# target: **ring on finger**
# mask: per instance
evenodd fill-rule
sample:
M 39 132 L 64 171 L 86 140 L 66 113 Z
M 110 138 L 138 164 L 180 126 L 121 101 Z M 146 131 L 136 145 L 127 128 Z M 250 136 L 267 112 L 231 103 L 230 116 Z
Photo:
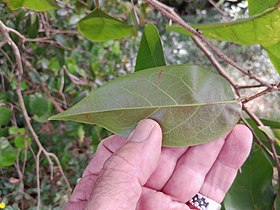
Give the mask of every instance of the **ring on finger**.
M 189 201 L 187 202 L 189 203 L 195 207 L 200 210 L 220 210 L 222 205 L 209 198 L 198 193 Z

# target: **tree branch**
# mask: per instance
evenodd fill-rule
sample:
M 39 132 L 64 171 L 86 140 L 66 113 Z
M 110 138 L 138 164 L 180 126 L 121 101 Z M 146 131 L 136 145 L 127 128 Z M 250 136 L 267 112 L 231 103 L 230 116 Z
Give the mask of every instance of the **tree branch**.
M 269 88 L 266 89 L 258 93 L 243 100 L 242 103 L 245 104 L 253 100 L 266 94 L 269 93 L 273 92 L 274 91 Z

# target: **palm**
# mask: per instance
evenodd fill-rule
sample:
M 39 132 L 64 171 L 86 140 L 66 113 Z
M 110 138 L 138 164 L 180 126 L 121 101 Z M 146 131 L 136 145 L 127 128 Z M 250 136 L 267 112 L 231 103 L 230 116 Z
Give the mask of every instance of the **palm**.
M 247 157 L 251 146 L 251 133 L 245 126 L 237 125 L 229 135 L 220 138 L 212 142 L 206 144 L 185 148 L 173 148 L 163 147 L 161 151 L 160 159 L 158 163 L 157 168 L 143 187 L 142 185 L 142 194 L 138 202 L 137 210 L 152 209 L 160 209 L 164 210 L 177 209 L 190 209 L 185 204 L 198 192 L 220 203 L 231 185 L 235 177 L 238 170 Z M 95 180 L 107 159 L 127 141 L 123 138 L 115 135 L 103 140 L 94 157 L 84 172 L 82 181 L 78 185 L 70 201 L 71 205 L 78 209 L 79 206 L 83 206 L 89 197 L 91 192 L 94 187 Z

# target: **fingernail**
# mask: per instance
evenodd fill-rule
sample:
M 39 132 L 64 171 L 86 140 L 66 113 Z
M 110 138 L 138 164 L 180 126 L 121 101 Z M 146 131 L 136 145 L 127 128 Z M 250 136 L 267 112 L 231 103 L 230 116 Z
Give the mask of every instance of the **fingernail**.
M 152 120 L 141 120 L 138 124 L 135 129 L 128 138 L 129 141 L 138 142 L 142 142 L 146 140 L 150 135 L 155 125 L 150 121 Z

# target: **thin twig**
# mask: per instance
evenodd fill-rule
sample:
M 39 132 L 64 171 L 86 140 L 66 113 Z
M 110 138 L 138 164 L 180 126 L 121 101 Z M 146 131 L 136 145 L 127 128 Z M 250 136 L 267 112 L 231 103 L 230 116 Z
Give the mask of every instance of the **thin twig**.
M 273 92 L 271 89 L 268 88 L 258 93 L 243 100 L 242 103 L 245 104 L 251 101 L 264 95 L 268 93 Z
M 256 84 L 258 85 L 241 85 L 240 84 L 239 89 L 244 89 L 255 88 L 266 87 L 260 84 Z M 275 86 L 275 84 L 270 84 L 273 86 Z
M 229 15 L 220 9 L 218 5 L 212 0 L 208 0 L 208 1 L 220 14 L 228 19 L 229 17 Z

